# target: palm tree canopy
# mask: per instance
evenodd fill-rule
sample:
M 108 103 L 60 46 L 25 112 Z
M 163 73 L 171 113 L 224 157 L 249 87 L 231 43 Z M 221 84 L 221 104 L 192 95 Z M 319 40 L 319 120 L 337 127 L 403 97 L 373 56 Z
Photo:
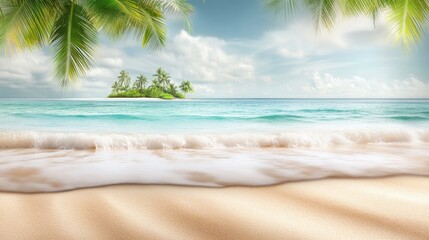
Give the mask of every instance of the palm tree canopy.
M 98 36 L 102 33 L 113 39 L 117 39 L 121 37 L 130 36 L 141 42 L 142 47 L 148 46 L 158 48 L 164 45 L 166 40 L 165 14 L 180 14 L 187 21 L 194 8 L 185 0 L 0 0 L 0 47 L 11 52 L 48 46 L 52 47 L 55 63 L 55 76 L 59 81 L 62 87 L 66 87 L 85 75 L 93 63 L 94 50 L 98 41 Z
M 143 90 L 145 87 L 147 83 L 147 78 L 143 75 L 139 75 L 133 85 L 133 88 L 139 90 Z
M 138 76 L 138 81 L 143 85 L 141 86 L 146 86 L 146 85 L 148 81 L 146 77 L 147 76 L 141 75 Z
M 161 87 L 165 90 L 167 89 L 169 84 L 170 84 L 170 78 L 171 78 L 169 74 L 164 70 L 162 68 L 158 68 L 153 76 L 156 78 L 159 85 Z
M 115 93 L 119 91 L 119 85 L 117 81 L 116 80 L 112 86 L 112 92 Z
M 130 83 L 131 78 L 129 76 L 128 72 L 127 72 L 124 70 L 123 69 L 120 73 L 120 75 L 118 77 L 118 87 L 122 89 L 123 90 L 128 88 Z
M 178 93 L 177 92 L 177 87 L 174 83 L 170 83 L 168 86 L 168 91 L 172 94 Z
M 152 82 L 152 87 L 159 88 L 160 88 L 160 84 L 158 80 L 157 79 L 153 79 Z
M 182 92 L 187 93 L 195 92 L 194 91 L 194 89 L 191 84 L 190 81 L 182 81 L 179 87 L 180 88 Z
M 380 13 L 382 12 L 386 14 L 387 21 L 391 26 L 394 39 L 406 50 L 410 49 L 413 45 L 422 41 L 422 36 L 425 29 L 429 23 L 429 1 L 425 0 L 303 0 L 265 0 L 266 6 L 274 11 L 275 16 L 283 12 L 287 16 L 292 15 L 298 6 L 305 6 L 312 12 L 315 23 L 316 29 L 319 30 L 323 27 L 330 29 L 334 26 L 336 18 L 340 12 L 345 16 L 365 15 L 371 17 L 375 24 Z
M 155 74 L 153 74 L 154 77 L 158 77 L 161 76 L 164 70 L 161 68 L 159 68 L 157 69 Z

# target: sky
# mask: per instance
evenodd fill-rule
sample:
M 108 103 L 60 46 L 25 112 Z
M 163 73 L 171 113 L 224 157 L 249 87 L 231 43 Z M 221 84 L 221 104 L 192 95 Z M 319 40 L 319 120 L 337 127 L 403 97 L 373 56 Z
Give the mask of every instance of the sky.
M 272 13 L 264 7 L 263 0 L 191 0 L 195 8 L 195 12 L 191 19 L 192 23 L 192 31 L 186 31 L 182 21 L 175 17 L 169 17 L 167 21 L 168 32 L 167 45 L 160 50 L 142 49 L 139 42 L 128 40 L 112 40 L 102 37 L 96 50 L 94 66 L 80 82 L 66 90 L 62 90 L 53 77 L 52 58 L 49 48 L 5 56 L 0 54 L 0 97 L 57 98 L 70 97 L 95 98 L 107 96 L 120 70 L 127 70 L 133 79 L 139 74 L 145 74 L 150 79 L 157 68 L 161 67 L 168 71 L 174 81 L 190 80 L 197 92 L 189 96 L 195 98 L 387 98 L 429 98 L 429 69 L 428 65 L 429 45 L 429 33 L 425 35 L 422 43 L 406 54 L 392 39 L 390 29 L 382 16 L 375 28 L 371 19 L 362 16 L 349 19 L 339 19 L 331 31 L 316 32 L 310 14 L 304 10 L 298 11 L 294 16 L 287 18 L 275 18 Z

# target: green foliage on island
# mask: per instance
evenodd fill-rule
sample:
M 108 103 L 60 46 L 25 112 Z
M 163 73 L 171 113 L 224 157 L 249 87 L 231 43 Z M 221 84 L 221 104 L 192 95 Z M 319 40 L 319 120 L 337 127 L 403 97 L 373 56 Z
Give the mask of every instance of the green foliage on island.
M 182 99 L 186 98 L 186 94 L 195 92 L 194 89 L 189 81 L 182 81 L 180 85 L 176 85 L 171 79 L 170 75 L 165 71 L 161 68 L 158 68 L 156 72 L 153 76 L 154 77 L 152 81 L 151 85 L 147 86 L 148 85 L 148 81 L 147 77 L 143 75 L 139 75 L 133 84 L 131 86 L 131 79 L 128 73 L 124 70 L 121 71 L 117 79 L 112 86 L 112 91 L 108 98 L 157 98 L 169 100 L 176 99 L 174 98 Z

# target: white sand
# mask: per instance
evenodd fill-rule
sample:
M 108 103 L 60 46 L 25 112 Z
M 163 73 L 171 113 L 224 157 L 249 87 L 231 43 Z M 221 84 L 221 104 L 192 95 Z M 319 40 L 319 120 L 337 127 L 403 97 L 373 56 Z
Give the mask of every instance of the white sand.
M 36 194 L 0 193 L 0 239 L 157 239 L 345 239 L 429 239 L 429 178 L 404 176 L 375 179 L 333 179 L 291 183 L 267 187 L 200 188 L 196 187 L 122 185 L 76 190 L 67 192 Z

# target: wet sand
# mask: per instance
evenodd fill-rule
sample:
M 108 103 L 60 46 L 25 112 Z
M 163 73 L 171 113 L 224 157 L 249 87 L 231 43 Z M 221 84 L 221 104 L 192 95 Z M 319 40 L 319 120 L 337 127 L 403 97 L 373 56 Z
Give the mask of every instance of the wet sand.
M 121 185 L 76 190 L 64 192 L 31 194 L 17 193 L 0 193 L 0 239 L 185 239 L 373 239 L 429 239 L 429 177 L 401 176 L 395 177 L 364 179 L 331 179 L 297 182 L 265 187 L 242 187 L 212 188 L 169 186 Z

